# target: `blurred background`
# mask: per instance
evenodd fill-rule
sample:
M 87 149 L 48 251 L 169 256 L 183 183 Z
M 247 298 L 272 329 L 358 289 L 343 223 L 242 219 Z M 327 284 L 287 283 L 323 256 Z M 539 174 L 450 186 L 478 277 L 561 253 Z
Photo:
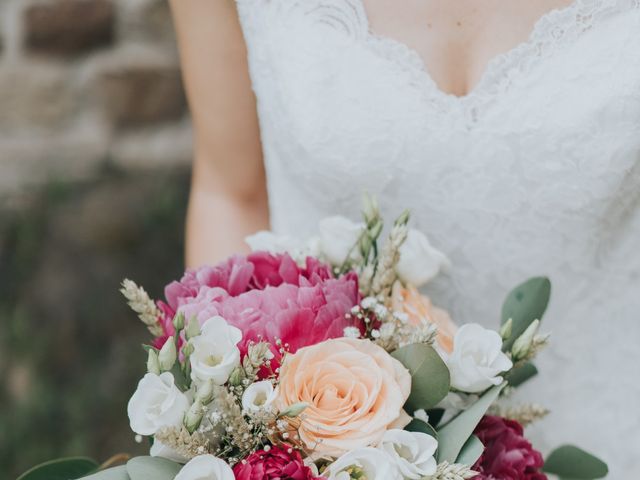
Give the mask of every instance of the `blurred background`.
M 0 0 L 0 473 L 1 478 L 12 478 L 31 465 L 63 455 L 90 455 L 101 461 L 118 452 L 142 453 L 146 446 L 137 445 L 128 427 L 126 403 L 145 367 L 145 354 L 139 346 L 147 338 L 144 328 L 128 310 L 117 289 L 124 276 L 140 282 L 155 297 L 161 295 L 164 284 L 182 273 L 183 231 L 191 153 L 191 132 L 181 80 L 169 9 L 165 0 Z

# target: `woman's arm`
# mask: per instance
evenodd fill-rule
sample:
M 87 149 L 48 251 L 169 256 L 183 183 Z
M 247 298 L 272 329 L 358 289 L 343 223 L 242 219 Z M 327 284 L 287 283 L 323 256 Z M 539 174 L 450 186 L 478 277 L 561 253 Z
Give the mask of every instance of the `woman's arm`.
M 186 88 L 194 124 L 195 136 L 195 154 L 187 223 L 186 260 L 188 267 L 214 262 L 246 248 L 243 241 L 247 235 L 268 227 L 268 205 L 255 99 L 249 78 L 246 49 L 233 0 L 170 0 L 179 43 Z

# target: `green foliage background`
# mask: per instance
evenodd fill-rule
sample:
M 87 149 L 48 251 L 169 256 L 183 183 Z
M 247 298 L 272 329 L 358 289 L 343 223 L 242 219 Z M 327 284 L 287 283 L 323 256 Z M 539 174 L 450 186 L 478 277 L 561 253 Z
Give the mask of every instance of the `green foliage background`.
M 52 458 L 69 455 L 89 455 L 101 461 L 118 452 L 141 454 L 146 446 L 136 444 L 128 426 L 126 403 L 145 367 L 145 356 L 139 345 L 148 338 L 143 326 L 127 308 L 118 291 L 120 281 L 126 276 L 144 285 L 154 298 L 160 296 L 164 285 L 181 274 L 183 267 L 183 229 L 188 191 L 188 171 L 169 171 L 160 173 L 126 174 L 116 171 L 105 171 L 97 180 L 81 184 L 52 183 L 40 191 L 30 192 L 20 199 L 0 202 L 0 469 L 3 478 L 14 478 L 28 467 Z

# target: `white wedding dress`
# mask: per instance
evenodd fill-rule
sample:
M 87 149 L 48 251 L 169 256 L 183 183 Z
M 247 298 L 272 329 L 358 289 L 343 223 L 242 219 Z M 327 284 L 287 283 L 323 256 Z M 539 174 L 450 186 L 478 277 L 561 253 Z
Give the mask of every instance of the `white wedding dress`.
M 467 96 L 457 98 L 438 89 L 417 53 L 400 42 L 371 33 L 362 0 L 238 0 L 238 9 L 248 48 L 251 74 L 257 98 L 268 183 L 272 227 L 276 232 L 299 236 L 312 235 L 319 219 L 338 213 L 358 219 L 362 191 L 375 194 L 389 220 L 406 207 L 412 208 L 414 223 L 452 260 L 452 268 L 427 287 L 432 300 L 450 311 L 458 323 L 477 322 L 497 328 L 502 300 L 510 288 L 531 276 L 549 275 L 555 287 L 543 329 L 553 333 L 552 346 L 539 357 L 540 376 L 525 388 L 526 396 L 553 409 L 553 414 L 529 433 L 542 451 L 572 441 L 608 460 L 613 480 L 637 479 L 640 461 L 640 0 L 581 0 L 545 15 L 537 24 L 529 40 L 491 62 L 477 87 Z

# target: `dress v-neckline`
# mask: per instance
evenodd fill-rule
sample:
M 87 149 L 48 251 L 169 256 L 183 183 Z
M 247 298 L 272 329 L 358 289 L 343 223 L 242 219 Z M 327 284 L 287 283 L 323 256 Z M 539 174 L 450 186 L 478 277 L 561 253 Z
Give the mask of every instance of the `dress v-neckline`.
M 375 50 L 399 64 L 405 70 L 411 70 L 415 77 L 416 82 L 422 84 L 435 102 L 448 110 L 467 106 L 473 118 L 477 115 L 480 104 L 506 90 L 506 86 L 512 82 L 514 72 L 523 71 L 554 50 L 557 45 L 591 28 L 598 11 L 605 9 L 615 2 L 603 0 L 574 0 L 566 6 L 553 9 L 542 15 L 535 23 L 527 39 L 508 50 L 491 58 L 487 63 L 477 83 L 465 95 L 457 95 L 443 90 L 433 78 L 423 57 L 413 48 L 404 42 L 389 36 L 378 34 L 372 30 L 364 0 L 356 0 L 366 27 L 366 42 Z

